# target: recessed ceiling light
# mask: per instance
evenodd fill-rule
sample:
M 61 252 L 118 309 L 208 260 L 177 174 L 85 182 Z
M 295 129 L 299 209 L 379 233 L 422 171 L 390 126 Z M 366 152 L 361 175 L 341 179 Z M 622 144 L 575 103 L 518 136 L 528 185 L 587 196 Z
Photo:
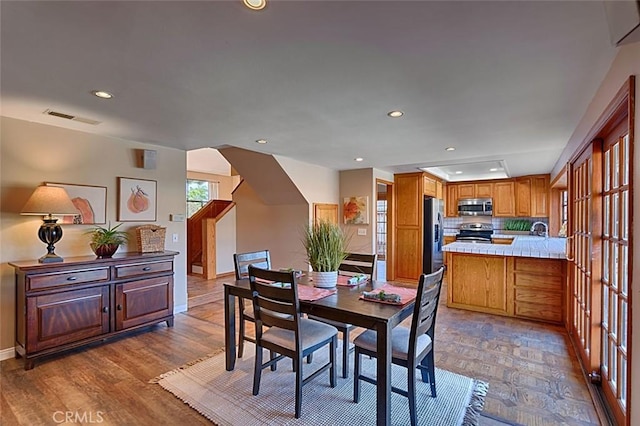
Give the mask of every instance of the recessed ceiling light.
M 357 162 L 362 162 L 364 159 L 362 157 L 358 157 L 353 160 Z
M 266 0 L 243 0 L 244 5 L 250 9 L 255 10 L 260 10 L 266 7 Z
M 448 147 L 444 149 L 447 151 L 455 151 L 455 147 Z
M 489 170 L 490 172 L 494 172 L 498 171 L 498 168 L 490 168 Z
M 113 94 L 109 92 L 100 90 L 95 90 L 91 92 L 93 95 L 102 99 L 109 99 L 113 98 Z
M 456 173 L 458 175 L 464 173 L 461 171 L 455 171 L 455 175 Z
M 260 139 L 256 140 L 256 143 L 261 144 L 266 144 L 267 142 L 267 140 L 265 139 Z
M 394 118 L 398 118 L 402 116 L 403 116 L 404 113 L 402 111 L 396 110 L 394 110 L 387 113 L 388 116 Z

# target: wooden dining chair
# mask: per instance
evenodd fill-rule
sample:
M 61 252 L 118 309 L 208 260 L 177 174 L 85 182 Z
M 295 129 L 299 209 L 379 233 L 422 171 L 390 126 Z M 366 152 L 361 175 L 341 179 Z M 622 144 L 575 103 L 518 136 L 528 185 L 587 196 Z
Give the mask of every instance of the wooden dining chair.
M 417 367 L 421 372 L 422 381 L 430 384 L 431 396 L 435 398 L 436 394 L 434 355 L 434 335 L 437 309 L 441 290 L 444 268 L 442 267 L 437 271 L 431 274 L 422 274 L 419 280 L 416 299 L 410 328 L 399 326 L 393 328 L 391 337 L 392 349 L 392 363 L 407 368 L 408 372 L 407 391 L 393 386 L 392 391 L 408 398 L 410 414 L 411 425 L 415 426 L 417 421 L 416 408 L 416 376 L 414 372 Z M 376 380 L 361 374 L 361 354 L 376 358 L 377 352 L 377 333 L 371 329 L 360 334 L 354 341 L 355 347 L 354 385 L 354 402 L 358 403 L 360 395 L 360 379 L 376 385 Z
M 250 264 L 264 269 L 270 269 L 271 265 L 270 254 L 268 250 L 263 250 L 254 252 L 238 253 L 233 255 L 234 261 L 236 280 L 245 279 L 249 276 L 248 268 Z M 255 322 L 253 306 L 245 307 L 244 299 L 239 298 L 238 302 L 240 311 L 239 316 L 239 330 L 238 357 L 242 359 L 245 340 L 255 343 L 255 339 L 246 334 L 246 322 Z
M 377 258 L 377 254 L 367 254 L 349 253 L 346 258 L 341 264 L 339 268 L 338 274 L 352 276 L 362 274 L 367 275 L 369 279 L 373 279 L 376 265 Z M 342 355 L 342 377 L 347 378 L 349 374 L 349 354 L 355 349 L 350 346 L 350 332 L 356 327 L 351 324 L 341 322 L 310 315 L 309 317 L 318 321 L 322 321 L 335 327 L 342 333 L 343 348 Z
M 269 367 L 274 371 L 278 361 L 285 357 L 292 358 L 295 375 L 295 418 L 299 418 L 301 413 L 302 387 L 329 368 L 330 384 L 332 388 L 336 386 L 337 376 L 335 365 L 337 341 L 337 329 L 330 325 L 301 316 L 295 272 L 285 272 L 262 269 L 250 265 L 248 269 L 255 317 L 256 339 L 256 348 L 253 385 L 253 395 L 258 395 L 260 386 L 262 370 Z M 329 347 L 329 361 L 303 380 L 303 358 L 328 345 Z M 270 350 L 270 359 L 263 363 L 263 349 Z

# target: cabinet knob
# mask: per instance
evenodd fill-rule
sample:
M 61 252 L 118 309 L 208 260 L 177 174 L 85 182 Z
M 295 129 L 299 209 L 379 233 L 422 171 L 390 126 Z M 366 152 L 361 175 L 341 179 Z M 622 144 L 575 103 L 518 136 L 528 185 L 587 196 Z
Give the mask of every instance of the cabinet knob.
M 109 312 L 109 308 L 106 306 L 102 308 L 102 312 L 107 313 Z
M 67 277 L 67 281 L 76 281 L 77 279 L 77 277 L 73 276 L 69 276 L 71 277 Z
M 151 267 L 145 267 L 141 270 L 146 271 L 152 270 L 151 269 Z
M 121 304 L 118 304 L 117 306 L 117 310 L 120 311 L 123 309 Z

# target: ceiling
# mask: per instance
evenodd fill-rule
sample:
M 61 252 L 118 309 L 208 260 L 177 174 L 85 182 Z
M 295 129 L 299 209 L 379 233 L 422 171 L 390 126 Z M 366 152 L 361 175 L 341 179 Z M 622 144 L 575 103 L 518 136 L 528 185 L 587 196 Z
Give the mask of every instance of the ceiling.
M 598 1 L 445 1 L 272 1 L 260 13 L 243 7 L 241 0 L 213 1 L 1 2 L 1 79 L 2 115 L 42 123 L 186 150 L 210 147 L 232 146 L 284 156 L 338 170 L 373 167 L 392 172 L 416 171 L 418 167 L 435 167 L 453 172 L 449 180 L 466 180 L 479 163 L 501 164 L 507 176 L 550 172 L 611 64 L 617 49 L 611 43 L 603 4 Z M 102 100 L 89 93 L 96 88 L 114 93 L 114 99 Z M 75 121 L 43 114 L 49 109 L 80 118 Z M 390 110 L 403 110 L 402 118 L 387 117 Z M 267 139 L 267 145 L 256 144 L 257 139 Z

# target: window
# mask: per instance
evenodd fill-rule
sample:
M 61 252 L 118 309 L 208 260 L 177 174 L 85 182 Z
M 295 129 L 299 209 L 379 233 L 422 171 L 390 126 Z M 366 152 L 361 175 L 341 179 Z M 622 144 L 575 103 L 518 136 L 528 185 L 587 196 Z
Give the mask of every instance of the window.
M 187 215 L 190 217 L 209 201 L 218 198 L 218 192 L 219 182 L 212 182 L 204 180 L 187 180 L 186 186 L 187 200 Z
M 562 190 L 564 191 L 560 191 L 561 202 L 560 221 L 561 226 L 566 223 L 567 223 L 568 219 L 568 191 L 566 190 Z

